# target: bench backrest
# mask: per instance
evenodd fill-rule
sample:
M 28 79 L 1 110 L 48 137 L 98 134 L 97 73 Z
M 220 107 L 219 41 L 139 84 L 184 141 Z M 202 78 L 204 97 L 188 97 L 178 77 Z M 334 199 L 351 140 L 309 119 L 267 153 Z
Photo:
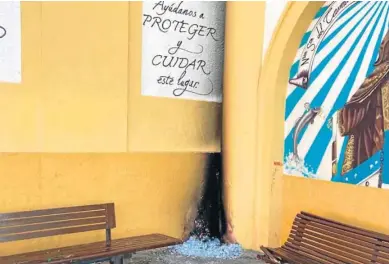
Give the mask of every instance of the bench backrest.
M 314 259 L 321 263 L 342 264 L 347 263 L 351 264 L 370 263 L 382 263 L 389 264 L 389 236 L 338 222 L 304 212 L 300 212 L 296 217 L 289 237 L 283 248 L 289 250 L 294 251 L 311 259 Z
M 44 237 L 67 234 L 106 229 L 106 242 L 109 246 L 111 242 L 111 229 L 116 227 L 114 206 L 113 202 L 108 204 L 102 204 L 70 207 L 30 211 L 0 214 L 0 243 L 4 242 Z

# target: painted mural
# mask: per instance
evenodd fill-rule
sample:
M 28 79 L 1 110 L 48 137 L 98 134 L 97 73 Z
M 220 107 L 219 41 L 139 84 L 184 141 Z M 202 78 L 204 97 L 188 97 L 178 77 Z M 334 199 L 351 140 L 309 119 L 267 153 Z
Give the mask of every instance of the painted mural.
M 337 1 L 335 2 L 326 2 L 316 14 L 302 39 L 294 61 L 291 66 L 286 99 L 284 145 L 284 170 L 285 174 L 372 187 L 389 188 L 389 16 L 389 2 L 355 2 Z

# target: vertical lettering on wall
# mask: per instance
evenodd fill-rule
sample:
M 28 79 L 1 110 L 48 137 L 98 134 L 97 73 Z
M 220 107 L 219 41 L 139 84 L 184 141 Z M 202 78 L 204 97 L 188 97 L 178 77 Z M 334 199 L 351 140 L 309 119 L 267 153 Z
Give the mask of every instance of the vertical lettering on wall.
M 144 1 L 143 6 L 143 13 L 142 20 L 143 32 L 142 55 L 142 95 L 188 99 L 203 101 L 222 102 L 222 91 L 224 47 L 225 2 L 214 2 L 154 1 Z
M 20 5 L 20 1 L 0 1 L 0 82 L 21 83 L 21 28 Z

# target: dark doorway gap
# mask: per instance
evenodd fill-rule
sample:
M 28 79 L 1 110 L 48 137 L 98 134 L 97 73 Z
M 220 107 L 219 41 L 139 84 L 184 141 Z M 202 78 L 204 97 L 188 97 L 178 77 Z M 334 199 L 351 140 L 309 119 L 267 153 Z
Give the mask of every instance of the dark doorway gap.
M 216 238 L 221 239 L 226 230 L 226 223 L 225 214 L 222 197 L 223 197 L 223 186 L 222 163 L 222 157 L 220 153 L 213 153 L 209 155 L 205 173 L 203 194 L 202 195 L 197 210 L 194 227 L 189 236 L 194 236 L 200 239 L 211 238 Z

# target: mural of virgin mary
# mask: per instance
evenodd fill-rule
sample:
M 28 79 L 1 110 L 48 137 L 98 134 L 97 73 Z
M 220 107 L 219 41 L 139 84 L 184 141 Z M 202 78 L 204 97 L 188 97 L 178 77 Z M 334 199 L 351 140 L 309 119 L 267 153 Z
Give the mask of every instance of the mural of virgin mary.
M 361 164 L 383 148 L 384 142 L 384 130 L 389 129 L 389 35 L 389 30 L 385 36 L 380 46 L 378 59 L 374 65 L 374 70 L 363 82 L 350 99 L 338 113 L 338 123 L 341 136 L 348 136 L 348 140 L 345 151 L 341 174 L 343 175 Z

